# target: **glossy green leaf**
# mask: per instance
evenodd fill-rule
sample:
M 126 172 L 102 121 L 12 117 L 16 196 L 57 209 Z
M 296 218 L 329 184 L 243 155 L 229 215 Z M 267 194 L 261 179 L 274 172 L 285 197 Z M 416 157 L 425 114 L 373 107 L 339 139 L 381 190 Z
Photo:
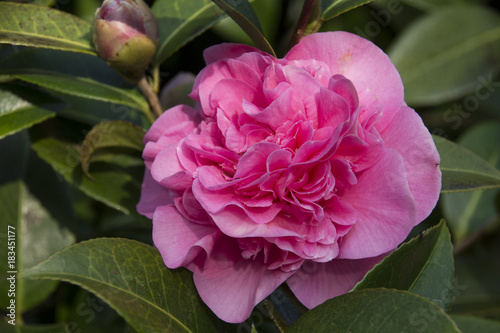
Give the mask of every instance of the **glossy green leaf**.
M 325 21 L 333 18 L 343 13 L 360 6 L 369 3 L 375 0 L 322 0 L 321 3 L 321 11 L 322 9 L 321 19 Z
M 274 56 L 275 54 L 271 46 L 264 36 L 258 19 L 253 9 L 248 0 L 211 0 L 225 11 L 227 15 L 233 19 L 248 35 L 254 43 L 256 47 Z
M 403 32 L 392 46 L 389 52 L 391 59 L 400 73 L 405 87 L 405 101 L 412 106 L 425 106 L 434 105 L 455 99 L 464 96 L 469 93 L 477 93 L 475 89 L 489 79 L 493 73 L 497 71 L 500 60 L 500 16 L 493 11 L 477 6 L 460 6 L 447 8 L 433 12 L 419 21 Z
M 405 291 L 382 289 L 367 289 L 348 293 L 329 300 L 302 315 L 297 322 L 293 324 L 287 332 L 293 333 L 297 332 L 313 332 L 317 333 L 328 332 L 404 332 L 408 333 L 421 332 L 460 333 L 455 324 L 440 307 L 424 298 Z
M 452 320 L 454 321 L 462 333 L 496 333 L 500 332 L 500 322 L 483 318 L 470 316 L 458 315 L 451 315 Z
M 84 175 L 81 165 L 79 152 L 74 145 L 52 138 L 44 138 L 33 143 L 32 147 L 40 157 L 53 167 L 65 180 L 74 185 L 89 196 L 119 211 L 139 217 L 135 208 L 138 201 L 143 177 L 144 166 L 135 164 L 127 165 L 120 160 L 104 162 L 97 162 L 93 163 L 91 172 L 93 180 Z
M 121 88 L 131 88 L 135 86 L 124 79 L 101 58 L 82 53 L 66 52 L 57 50 L 34 48 L 25 48 L 0 61 L 0 75 L 31 74 L 44 74 L 72 76 L 92 79 L 99 82 Z
M 23 81 L 40 86 L 47 89 L 80 97 L 129 106 L 144 111 L 149 107 L 146 101 L 138 91 L 129 89 L 122 89 L 107 85 L 91 79 L 79 77 L 74 77 L 62 75 L 30 74 L 23 74 L 19 75 L 14 75 L 14 77 Z
M 449 309 L 452 297 L 454 272 L 453 251 L 450 235 L 445 222 L 441 221 L 439 225 L 429 229 L 410 241 L 402 245 L 377 265 L 357 284 L 353 290 L 382 287 L 408 291 L 427 298 L 446 310 Z
M 34 155 L 28 152 L 28 140 L 26 134 L 22 132 L 4 139 L 0 141 L 0 148 L 4 158 L 10 162 L 0 166 L 1 177 L 0 182 L 0 210 L 2 214 L 0 221 L 0 239 L 8 239 L 9 229 L 15 236 L 15 242 L 8 245 L 14 247 L 8 250 L 15 253 L 15 259 L 11 264 L 4 266 L 9 276 L 19 274 L 45 259 L 51 255 L 74 242 L 74 237 L 70 231 L 59 223 L 57 219 L 73 219 L 72 211 L 65 208 L 60 210 L 61 215 L 53 214 L 42 203 L 46 201 L 56 201 L 60 204 L 67 205 L 67 192 L 57 196 L 56 190 L 66 185 L 58 182 L 54 174 L 47 174 Z M 15 299 L 16 303 L 16 313 L 20 315 L 45 300 L 48 295 L 53 292 L 57 284 L 52 281 L 37 281 L 33 283 L 26 283 L 25 279 L 19 278 L 16 281 Z M 44 189 L 43 193 L 38 192 L 36 188 L 36 181 L 32 176 L 34 172 L 41 177 L 53 177 L 52 189 Z M 0 306 L 5 309 L 11 298 L 7 292 L 0 295 Z M 12 254 L 2 250 L 1 261 L 7 264 L 7 255 L 12 256 Z M 0 283 L 1 290 L 8 290 L 8 282 L 5 278 Z M 38 199 L 34 194 L 42 195 L 43 199 Z
M 91 24 L 88 22 L 77 17 L 58 10 L 45 7 L 28 4 L 22 4 L 6 2 L 0 2 L 0 43 L 4 43 L 45 48 L 56 49 L 67 51 L 80 52 L 97 55 L 91 43 Z
M 490 189 L 488 190 L 460 193 L 443 194 L 441 198 L 442 202 L 443 212 L 446 218 L 456 242 L 462 241 L 465 237 L 478 232 L 492 225 L 498 215 L 495 205 L 495 198 L 500 193 L 499 189 Z M 496 123 L 483 123 L 464 133 L 457 142 L 462 146 L 469 149 L 498 169 L 500 166 L 500 124 Z
M 11 85 L 0 85 L 0 139 L 4 137 L 18 132 L 33 125 L 55 116 L 56 112 L 50 108 L 50 104 L 55 103 L 54 99 L 43 96 L 37 90 L 27 87 L 22 87 Z
M 63 117 L 72 119 L 86 124 L 93 125 L 105 120 L 115 120 L 128 121 L 148 129 L 151 125 L 151 122 L 143 112 L 137 109 L 126 105 L 99 101 L 71 95 L 55 92 L 50 93 L 68 104 L 66 108 L 57 113 Z
M 133 240 L 113 238 L 102 238 L 79 243 L 58 253 L 24 274 L 24 278 L 35 278 L 54 279 L 73 283 L 93 292 L 105 301 L 121 315 L 132 326 L 140 332 L 216 332 L 210 313 L 197 294 L 190 271 L 184 270 L 168 270 L 156 248 Z
M 442 172 L 442 193 L 448 193 L 464 191 L 468 191 L 500 187 L 500 171 L 494 167 L 484 159 L 465 148 L 455 143 L 438 136 L 433 136 L 434 141 L 441 157 L 440 168 Z
M 159 65 L 184 45 L 205 31 L 216 23 L 223 16 L 223 12 L 209 0 L 156 0 L 151 9 L 157 19 L 160 33 L 159 38 L 158 48 L 153 61 L 153 65 Z
M 81 147 L 81 161 L 84 172 L 88 174 L 88 171 L 92 156 L 100 151 L 112 148 L 119 149 L 130 149 L 140 152 L 144 149 L 143 138 L 145 134 L 145 130 L 128 122 L 116 121 L 106 121 L 100 123 L 93 127 L 91 131 L 86 136 Z

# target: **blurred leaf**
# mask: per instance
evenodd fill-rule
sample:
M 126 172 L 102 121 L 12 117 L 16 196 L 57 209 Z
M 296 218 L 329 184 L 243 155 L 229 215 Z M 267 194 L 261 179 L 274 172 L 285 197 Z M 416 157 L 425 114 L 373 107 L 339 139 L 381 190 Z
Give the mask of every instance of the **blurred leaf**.
M 158 47 L 157 51 L 153 60 L 153 65 L 159 65 L 184 45 L 208 29 L 218 21 L 224 14 L 209 0 L 156 0 L 151 9 L 158 22 L 160 33 Z
M 28 0 L 28 2 L 35 5 L 44 6 L 49 6 L 49 7 L 53 5 L 58 1 L 56 0 Z
M 465 148 L 441 137 L 433 136 L 433 138 L 441 158 L 440 168 L 442 172 L 442 193 L 448 193 L 464 191 L 468 191 L 500 187 L 500 171 L 494 167 L 487 161 Z
M 444 309 L 449 310 L 452 297 L 454 272 L 453 249 L 449 232 L 444 221 L 441 221 L 439 225 L 429 229 L 410 241 L 402 245 L 377 265 L 357 284 L 353 290 L 358 290 L 370 288 L 388 288 L 408 291 L 426 298 L 434 302 Z
M 77 52 L 81 52 L 96 55 L 96 53 L 91 43 L 91 24 L 88 22 L 77 17 L 58 10 L 45 7 L 27 4 L 21 4 L 5 2 L 0 2 L 0 43 L 4 43 L 54 49 Z
M 124 165 L 118 161 L 97 162 L 93 164 L 92 173 L 93 181 L 85 176 L 80 165 L 80 153 L 74 145 L 52 138 L 43 138 L 33 143 L 32 147 L 40 157 L 48 163 L 70 183 L 74 185 L 89 196 L 111 207 L 127 214 L 131 214 L 139 218 L 142 218 L 136 211 L 136 205 L 138 201 L 141 187 L 144 169 L 144 165 Z
M 498 70 L 498 64 L 500 60 L 500 18 L 494 11 L 476 6 L 458 6 L 432 12 L 403 32 L 392 46 L 389 52 L 391 59 L 400 73 L 405 87 L 405 101 L 412 106 L 424 106 L 435 105 L 461 97 L 472 92 Z
M 74 2 L 73 13 L 79 17 L 84 19 L 90 22 L 92 22 L 97 8 L 101 6 L 103 1 L 99 0 L 87 0 L 83 1 L 76 1 Z
M 441 9 L 445 7 L 456 6 L 462 6 L 466 4 L 472 4 L 478 2 L 475 0 L 400 0 L 404 3 L 419 9 L 426 11 L 431 11 Z
M 424 298 L 405 291 L 382 289 L 367 289 L 348 293 L 329 300 L 302 315 L 296 323 L 291 326 L 287 332 L 313 332 L 317 333 L 328 332 L 404 332 L 408 333 L 417 332 L 436 332 L 445 333 L 449 332 L 460 333 L 455 324 L 444 312 L 440 307 Z
M 496 333 L 500 332 L 500 322 L 472 316 L 455 315 L 451 315 L 452 320 L 454 321 L 462 333 Z
M 322 0 L 321 5 L 322 12 L 321 19 L 325 21 L 333 18 L 343 13 L 360 6 L 369 3 L 375 0 Z
M 495 205 L 495 198 L 500 192 L 500 190 L 489 190 L 477 191 L 473 192 L 444 194 L 441 199 L 443 210 L 454 237 L 454 240 L 458 243 L 471 234 L 478 232 L 491 225 L 495 220 L 497 216 L 497 211 Z M 458 141 L 461 146 L 469 149 L 497 168 L 500 168 L 500 124 L 496 123 L 483 123 L 465 132 Z
M 31 102 L 22 97 L 7 89 L 9 86 L 4 85 L 0 87 L 0 139 L 8 135 L 16 133 L 24 129 L 32 126 L 47 119 L 55 116 L 56 114 L 53 110 L 43 107 L 44 105 L 51 104 L 54 100 L 49 98 L 39 99 L 38 101 L 41 105 L 32 104 Z M 32 100 L 37 98 L 37 92 L 28 87 L 19 88 L 14 90 L 20 93 L 30 95 Z
M 102 238 L 79 243 L 58 253 L 24 274 L 26 278 L 56 279 L 73 283 L 93 292 L 109 304 L 131 325 L 140 332 L 216 332 L 210 313 L 197 294 L 190 271 L 184 270 L 169 270 L 164 264 L 159 252 L 151 246 L 132 240 L 113 238 Z
M 12 75 L 16 78 L 42 87 L 51 90 L 80 97 L 102 101 L 112 103 L 126 105 L 144 111 L 148 110 L 149 107 L 146 101 L 137 90 L 126 89 L 122 89 L 107 85 L 91 79 L 79 77 L 74 77 L 63 75 L 31 74 L 23 74 L 19 75 Z
M 66 324 L 60 324 L 38 325 L 12 325 L 0 320 L 0 331 L 3 333 L 73 333 Z
M 81 147 L 81 158 L 82 168 L 85 173 L 88 174 L 89 165 L 92 159 L 92 155 L 99 151 L 99 150 L 111 148 L 127 148 L 141 152 L 144 148 L 143 139 L 145 132 L 143 129 L 127 122 L 115 121 L 106 121 L 100 123 L 93 127 L 91 131 L 86 136 Z
M 271 46 L 264 36 L 263 32 L 258 19 L 253 9 L 248 0 L 211 0 L 225 11 L 227 15 L 233 19 L 249 36 L 257 48 L 274 56 L 276 56 Z
M 455 282 L 454 299 L 452 305 L 452 313 L 489 317 L 500 321 L 500 277 L 500 262 L 498 259 L 500 256 L 500 234 L 497 230 L 497 234 L 483 236 L 481 239 L 462 252 L 455 256 L 455 269 L 456 275 Z
M 74 242 L 74 237 L 68 229 L 62 227 L 54 217 L 31 192 L 27 190 L 26 182 L 32 173 L 30 169 L 36 168 L 40 176 L 48 176 L 40 172 L 38 161 L 28 153 L 28 138 L 23 131 L 0 141 L 0 147 L 4 160 L 11 162 L 0 166 L 2 177 L 0 181 L 0 210 L 2 214 L 0 221 L 0 238 L 7 240 L 8 226 L 15 228 L 10 230 L 15 232 L 15 262 L 5 270 L 8 275 L 14 274 L 7 271 L 13 271 L 19 274 L 50 256 L 57 251 Z M 58 283 L 51 281 L 34 281 L 37 283 L 27 283 L 24 279 L 17 277 L 16 282 L 16 312 L 18 316 L 43 301 L 55 288 Z M 65 205 L 65 198 L 55 195 L 55 192 L 49 189 L 44 193 L 45 198 Z M 5 309 L 10 299 L 6 293 L 0 295 L 0 306 Z M 8 290 L 8 282 L 5 278 L 0 280 L 0 286 L 4 290 Z M 68 213 L 58 217 L 66 219 L 73 219 L 71 209 Z M 7 251 L 2 251 L 2 261 L 7 264 Z M 57 188 L 65 185 L 56 182 L 50 186 Z M 32 183 L 33 179 L 28 180 Z

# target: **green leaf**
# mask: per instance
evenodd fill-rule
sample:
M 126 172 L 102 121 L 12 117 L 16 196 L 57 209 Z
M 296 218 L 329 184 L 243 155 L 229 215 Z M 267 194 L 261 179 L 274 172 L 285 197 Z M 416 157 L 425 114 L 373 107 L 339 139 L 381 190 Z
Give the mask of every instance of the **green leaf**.
M 353 290 L 382 287 L 408 291 L 426 298 L 448 311 L 452 298 L 454 273 L 453 250 L 449 232 L 444 221 L 441 221 L 439 225 L 429 229 L 410 241 L 402 245 L 377 265 L 357 284 Z
M 94 125 L 104 120 L 117 120 L 128 121 L 145 128 L 149 128 L 151 123 L 144 113 L 132 107 L 120 104 L 104 102 L 66 94 L 56 92 L 52 92 L 53 95 L 62 100 L 68 104 L 68 107 L 58 112 L 59 115 L 90 125 Z
M 321 19 L 325 21 L 329 20 L 343 13 L 360 6 L 369 3 L 375 0 L 322 0 L 321 3 L 321 12 L 322 10 Z
M 141 187 L 144 169 L 143 164 L 139 165 L 124 165 L 122 160 L 103 162 L 97 162 L 93 163 L 92 174 L 93 179 L 89 179 L 84 174 L 80 164 L 80 154 L 76 146 L 53 138 L 44 138 L 33 143 L 32 147 L 39 156 L 49 164 L 70 183 L 74 185 L 89 196 L 111 207 L 127 214 L 131 214 L 137 217 L 141 217 L 136 211 L 136 205 L 139 200 L 140 189 Z
M 454 238 L 457 243 L 461 242 L 465 238 L 490 226 L 494 222 L 497 215 L 497 211 L 495 205 L 495 199 L 500 190 L 490 190 L 460 193 L 443 194 L 441 198 L 442 202 L 443 212 L 446 217 Z M 496 168 L 500 168 L 500 124 L 496 123 L 484 123 L 474 127 L 463 134 L 458 141 L 459 144 L 475 153 Z
M 49 7 L 53 5 L 58 1 L 56 0 L 28 0 L 28 3 L 35 4 L 33 5 L 45 6 L 49 6 Z
M 209 0 L 156 0 L 151 9 L 157 20 L 160 32 L 159 39 L 158 48 L 152 63 L 155 65 L 159 65 L 183 46 L 215 24 L 219 20 L 225 15 Z
M 54 103 L 54 99 L 48 98 L 44 96 L 40 96 L 40 92 L 28 87 L 18 87 L 11 85 L 0 85 L 0 139 L 4 137 L 18 132 L 33 125 L 55 116 L 56 112 L 49 108 Z
M 253 9 L 248 0 L 211 0 L 225 11 L 227 15 L 233 19 L 248 35 L 252 40 L 256 47 L 274 56 L 276 56 L 271 46 L 264 36 L 258 19 Z
M 441 158 L 440 167 L 442 174 L 442 193 L 448 193 L 464 191 L 468 191 L 500 187 L 500 171 L 494 167 L 487 161 L 465 148 L 441 137 L 437 136 L 433 136 L 433 138 Z
M 101 58 L 81 53 L 66 52 L 58 50 L 31 48 L 25 48 L 6 58 L 0 62 L 0 75 L 31 74 L 44 74 L 72 76 L 87 78 L 120 88 L 131 88 L 135 86 L 124 79 Z
M 389 52 L 391 59 L 400 73 L 405 87 L 405 101 L 412 106 L 424 106 L 435 105 L 461 97 L 473 92 L 475 88 L 482 85 L 483 81 L 497 71 L 497 65 L 500 61 L 500 17 L 493 11 L 477 6 L 461 6 L 448 8 L 433 12 L 414 24 L 402 33 L 394 44 Z
M 329 300 L 302 315 L 296 323 L 292 325 L 287 332 L 313 332 L 317 333 L 328 332 L 421 332 L 460 333 L 455 324 L 444 312 L 440 307 L 424 298 L 405 291 L 382 289 L 366 289 L 349 293 Z
M 75 96 L 129 106 L 145 112 L 149 107 L 146 101 L 137 90 L 117 88 L 91 79 L 79 77 L 74 77 L 63 75 L 31 74 L 21 74 L 12 76 L 26 82 L 40 86 L 47 89 Z
M 66 324 L 59 324 L 39 325 L 33 326 L 35 325 L 12 325 L 0 320 L 0 328 L 1 332 L 6 333 L 70 333 L 72 332 Z
M 27 4 L 21 4 L 5 2 L 0 2 L 0 43 L 29 46 L 62 50 L 66 51 L 79 52 L 97 55 L 91 43 L 91 24 L 88 22 L 77 17 L 61 11 L 45 7 Z
M 141 152 L 144 148 L 143 139 L 145 132 L 143 129 L 127 122 L 117 121 L 106 121 L 100 123 L 93 127 L 91 131 L 86 136 L 81 147 L 81 161 L 83 171 L 88 175 L 89 166 L 92 159 L 92 155 L 97 153 L 101 150 L 106 150 L 110 148 L 135 150 Z
M 479 241 L 460 253 L 455 258 L 455 269 L 456 275 L 455 282 L 454 299 L 452 305 L 452 314 L 464 314 L 494 318 L 500 321 L 500 283 L 500 262 L 498 259 L 500 256 L 500 234 L 497 230 L 496 234 L 490 235 L 484 235 Z
M 468 4 L 472 4 L 476 2 L 476 0 L 415 0 L 400 0 L 404 3 L 419 9 L 426 11 L 431 11 L 441 9 L 445 7 L 456 6 L 462 6 Z
M 34 155 L 28 153 L 28 138 L 23 131 L 0 141 L 0 148 L 5 159 L 9 161 L 9 165 L 0 165 L 0 172 L 2 176 L 0 182 L 0 209 L 2 213 L 2 219 L 0 219 L 0 239 L 8 240 L 8 235 L 15 234 L 15 242 L 8 245 L 14 247 L 8 250 L 15 253 L 15 259 L 11 266 L 5 266 L 7 275 L 17 275 L 45 259 L 59 250 L 74 243 L 74 237 L 71 232 L 60 224 L 57 218 L 68 219 L 73 219 L 72 211 L 64 211 L 68 206 L 60 210 L 61 215 L 53 214 L 42 204 L 45 200 L 67 205 L 67 193 L 56 194 L 56 190 L 66 185 L 58 182 L 54 174 L 47 174 Z M 18 316 L 42 302 L 55 288 L 57 284 L 52 281 L 35 281 L 35 283 L 28 283 L 22 278 L 17 277 L 16 282 L 15 298 L 16 312 Z M 46 187 L 42 193 L 31 187 L 36 186 L 36 180 L 32 178 L 34 169 L 38 176 L 48 178 L 53 177 L 52 189 Z M 12 297 L 5 293 L 0 295 L 0 306 L 5 309 Z M 0 279 L 0 287 L 4 290 L 9 290 L 7 279 Z M 2 262 L 7 263 L 7 255 L 13 255 L 3 250 L 1 256 Z M 43 199 L 39 199 L 33 194 L 43 194 Z
M 500 322 L 477 317 L 460 315 L 451 315 L 452 320 L 454 321 L 462 333 L 475 333 L 479 332 L 484 333 L 496 333 L 500 332 Z
M 197 294 L 190 272 L 184 269 L 176 270 L 167 269 L 157 249 L 136 241 L 125 239 L 100 238 L 80 243 L 63 250 L 24 274 L 24 278 L 41 278 L 65 281 L 78 285 L 98 295 L 120 314 L 125 320 L 139 332 L 216 332 L 210 313 Z

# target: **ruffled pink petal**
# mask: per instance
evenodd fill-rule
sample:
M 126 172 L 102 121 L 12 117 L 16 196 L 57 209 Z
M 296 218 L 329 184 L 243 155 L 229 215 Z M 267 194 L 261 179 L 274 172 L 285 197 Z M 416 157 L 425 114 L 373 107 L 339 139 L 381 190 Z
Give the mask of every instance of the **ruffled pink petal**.
M 381 133 L 383 139 L 386 147 L 393 148 L 403 157 L 410 189 L 417 204 L 417 217 L 416 224 L 425 219 L 431 212 L 435 206 L 438 200 L 441 187 L 441 172 L 439 168 L 440 158 L 432 138 L 429 132 L 416 112 L 408 107 L 402 107 L 392 123 Z
M 152 177 L 149 169 L 146 168 L 144 177 L 143 182 L 141 188 L 141 196 L 136 208 L 139 213 L 151 219 L 152 218 L 156 208 L 160 206 L 171 204 L 173 203 L 173 199 L 175 195 L 164 187 L 157 183 Z
M 324 302 L 329 299 L 346 293 L 354 287 L 374 265 L 381 261 L 385 255 L 376 257 L 353 260 L 334 260 L 327 263 L 319 263 L 311 261 L 305 262 L 297 272 L 286 281 L 292 291 L 302 304 L 311 309 Z
M 157 156 L 151 166 L 151 175 L 157 182 L 166 187 L 173 190 L 184 190 L 190 187 L 193 179 L 190 173 L 182 168 L 177 157 L 177 144 L 171 144 L 163 149 Z
M 185 105 L 178 105 L 167 110 L 154 122 L 144 137 L 144 143 L 151 141 L 157 142 L 162 137 L 168 138 L 170 140 L 164 142 L 165 145 L 177 142 L 194 131 L 201 120 L 200 113 L 189 106 Z
M 409 188 L 403 159 L 395 150 L 386 149 L 380 159 L 372 167 L 359 174 L 357 185 L 347 189 L 342 195 L 341 199 L 351 204 L 358 214 L 358 219 L 349 232 L 342 240 L 339 258 L 346 259 L 357 259 L 377 256 L 390 251 L 397 247 L 407 236 L 416 222 L 417 210 L 415 201 Z
M 197 76 L 190 97 L 200 102 L 204 115 L 208 117 L 214 116 L 216 112 L 216 108 L 213 107 L 210 101 L 211 95 L 214 88 L 221 80 L 228 79 L 236 79 L 247 83 L 252 87 L 257 87 L 262 86 L 262 79 L 260 73 L 256 72 L 254 68 L 243 62 L 235 59 L 226 59 L 211 64 L 211 65 L 204 68 Z
M 205 270 L 193 273 L 194 282 L 201 298 L 220 319 L 232 323 L 241 323 L 249 317 L 254 306 L 270 294 L 294 272 L 284 272 L 280 269 L 270 270 L 264 265 L 259 257 L 255 259 L 245 259 L 240 255 L 241 251 L 236 241 L 229 238 L 222 238 L 217 241 L 216 247 L 206 262 Z
M 153 217 L 153 242 L 158 249 L 167 267 L 172 268 L 176 268 L 189 265 L 197 256 L 201 254 L 207 257 L 211 254 L 215 241 L 220 233 L 215 226 L 211 225 L 195 223 L 188 221 L 179 213 L 175 207 L 170 205 L 166 206 L 161 206 L 157 208 Z
M 338 31 L 312 34 L 303 38 L 295 47 L 290 50 L 284 59 L 291 60 L 313 59 L 325 62 L 330 68 L 332 75 L 339 74 L 343 75 L 353 83 L 359 95 L 359 105 L 365 104 L 369 105 L 373 103 L 370 94 L 363 93 L 367 90 L 373 93 L 374 97 L 384 106 L 384 115 L 376 125 L 380 132 L 390 123 L 399 109 L 404 104 L 403 86 L 399 74 L 387 55 L 373 43 L 356 35 L 345 32 Z

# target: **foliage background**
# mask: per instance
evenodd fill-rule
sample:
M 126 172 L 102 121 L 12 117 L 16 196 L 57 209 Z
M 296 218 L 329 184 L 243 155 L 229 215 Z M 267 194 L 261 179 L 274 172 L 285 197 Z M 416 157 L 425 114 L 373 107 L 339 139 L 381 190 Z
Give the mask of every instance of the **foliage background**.
M 89 37 L 90 23 L 100 0 L 37 0 L 0 2 L 0 267 L 1 332 L 106 332 L 217 331 L 235 332 L 326 331 L 368 330 L 383 326 L 387 332 L 463 331 L 499 332 L 500 326 L 500 234 L 499 226 L 500 188 L 500 5 L 495 0 L 429 0 L 325 1 L 309 27 L 313 29 L 322 21 L 320 31 L 346 30 L 368 38 L 388 53 L 403 77 L 406 102 L 418 112 L 435 138 L 442 157 L 443 193 L 434 213 L 413 231 L 406 244 L 366 276 L 354 291 L 306 313 L 282 287 L 256 308 L 250 320 L 239 325 L 228 325 L 216 319 L 198 298 L 188 271 L 166 269 L 152 246 L 150 221 L 135 212 L 143 176 L 142 137 L 150 125 L 147 102 L 134 85 L 124 80 L 96 56 Z M 160 24 L 160 46 L 149 73 L 153 86 L 162 88 L 180 72 L 198 73 L 204 66 L 202 55 L 204 48 L 226 41 L 252 44 L 252 40 L 229 18 L 208 0 L 148 0 Z M 285 54 L 303 1 L 257 0 L 250 2 L 264 32 L 253 31 L 254 42 L 264 35 L 279 57 Z M 16 268 L 19 273 L 16 285 L 16 326 L 8 325 L 7 230 L 8 225 L 16 227 Z M 165 103 L 165 108 L 184 101 L 190 85 L 180 86 Z M 60 37 L 56 43 L 35 41 L 32 32 Z M 27 2 L 54 8 L 57 12 L 28 6 Z M 247 2 L 227 0 L 223 5 Z M 389 317 L 393 326 L 381 319 Z

